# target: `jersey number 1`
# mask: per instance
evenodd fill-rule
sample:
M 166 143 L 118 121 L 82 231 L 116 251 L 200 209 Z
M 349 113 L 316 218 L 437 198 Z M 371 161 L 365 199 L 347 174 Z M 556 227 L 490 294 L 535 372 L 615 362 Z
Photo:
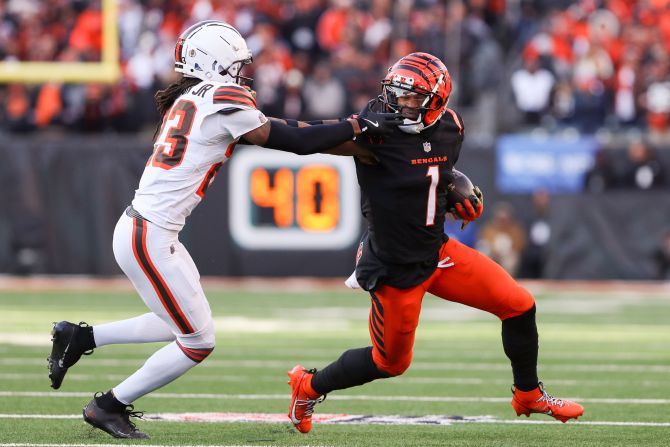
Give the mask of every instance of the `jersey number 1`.
M 437 196 L 436 192 L 439 181 L 439 166 L 433 165 L 428 168 L 426 176 L 431 178 L 431 181 L 428 194 L 427 206 L 426 219 L 426 226 L 433 226 L 435 221 Z
M 197 109 L 195 105 L 192 101 L 184 100 L 180 100 L 167 112 L 162 125 L 160 133 L 154 144 L 154 154 L 151 160 L 151 165 L 165 169 L 171 169 L 181 164 L 183 158 L 188 144 L 188 135 L 190 134 Z

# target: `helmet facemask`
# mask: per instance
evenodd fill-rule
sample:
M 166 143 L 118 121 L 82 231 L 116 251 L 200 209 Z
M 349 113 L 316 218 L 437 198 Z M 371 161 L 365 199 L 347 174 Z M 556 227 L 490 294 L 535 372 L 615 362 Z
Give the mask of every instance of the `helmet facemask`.
M 404 132 L 417 134 L 437 123 L 445 112 L 449 96 L 451 92 L 451 78 L 445 65 L 436 57 L 427 53 L 418 52 L 409 54 L 403 57 L 390 67 L 386 76 L 382 82 L 382 91 L 381 100 L 389 110 L 402 114 L 404 118 L 404 123 L 397 127 Z M 399 101 L 399 97 L 404 99 Z
M 426 126 L 425 118 L 429 112 L 440 112 L 444 105 L 442 98 L 434 94 L 441 80 L 438 81 L 434 90 L 430 91 L 413 84 L 414 78 L 404 77 L 396 75 L 389 79 L 382 80 L 382 95 L 381 100 L 390 110 L 403 115 L 404 119 L 403 124 L 399 125 L 399 129 L 407 133 L 419 133 L 426 128 L 431 126 L 434 122 Z M 399 100 L 399 98 L 407 98 L 404 100 Z
M 389 84 L 383 87 L 383 102 L 393 111 L 401 114 L 405 118 L 416 122 L 420 122 L 422 116 L 425 112 L 425 107 L 430 98 L 429 94 L 423 93 Z
M 220 76 L 225 76 L 227 75 L 233 78 L 235 83 L 242 86 L 249 86 L 253 83 L 253 78 L 240 75 L 245 65 L 250 65 L 253 61 L 253 57 L 248 58 L 243 60 L 239 60 L 234 62 L 224 69 L 219 71 Z

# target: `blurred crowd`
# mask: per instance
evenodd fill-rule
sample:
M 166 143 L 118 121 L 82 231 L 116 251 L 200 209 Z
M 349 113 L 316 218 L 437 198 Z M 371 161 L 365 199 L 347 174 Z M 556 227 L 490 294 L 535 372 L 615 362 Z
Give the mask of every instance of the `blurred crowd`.
M 548 265 L 552 250 L 557 251 L 556 228 L 552 227 L 552 197 L 545 191 L 539 190 L 531 195 L 529 204 L 523 212 L 508 201 L 497 201 L 486 214 L 483 219 L 472 222 L 463 228 L 462 223 L 448 214 L 443 231 L 450 236 L 490 257 L 514 277 L 529 279 L 537 279 L 546 278 Z M 634 261 L 649 265 L 648 279 L 670 281 L 670 226 L 658 234 L 650 235 L 649 241 L 638 241 L 643 245 L 649 245 L 651 250 L 643 249 L 641 256 Z
M 638 190 L 657 190 L 669 187 L 668 165 L 660 160 L 655 150 L 641 140 L 635 140 L 627 147 L 625 159 L 610 151 L 601 149 L 595 155 L 593 166 L 586 173 L 584 177 L 584 191 L 591 193 L 601 193 L 617 189 Z
M 426 51 L 444 59 L 456 84 L 450 104 L 476 116 L 469 128 L 492 135 L 498 130 L 528 126 L 572 126 L 589 133 L 601 127 L 636 126 L 662 133 L 668 129 L 670 110 L 669 54 L 670 40 L 670 0 L 366 0 L 117 0 L 122 79 L 114 85 L 45 83 L 40 85 L 13 84 L 0 86 L 1 127 L 18 133 L 51 126 L 83 131 L 135 131 L 155 125 L 153 93 L 173 81 L 173 48 L 180 31 L 203 19 L 220 19 L 235 25 L 247 40 L 256 60 L 247 74 L 253 77 L 260 108 L 270 115 L 307 119 L 342 116 L 358 110 L 369 98 L 379 93 L 379 81 L 391 63 L 410 51 Z M 102 0 L 0 0 L 0 61 L 100 61 L 102 41 Z M 498 112 L 507 109 L 510 96 L 518 114 Z
M 670 0 L 607 0 L 603 1 L 583 0 L 561 10 L 552 10 L 542 21 L 537 23 L 522 50 L 522 66 L 511 75 L 511 84 L 517 107 L 522 111 L 524 123 L 528 125 L 559 126 L 573 126 L 584 132 L 592 133 L 603 127 L 614 129 L 642 127 L 653 133 L 667 133 L 670 122 Z
M 118 0 L 122 79 L 115 85 L 50 83 L 32 86 L 17 84 L 4 86 L 0 92 L 4 127 L 12 131 L 21 132 L 54 125 L 81 131 L 135 131 L 155 124 L 153 93 L 175 79 L 173 68 L 174 43 L 181 31 L 195 22 L 206 19 L 224 20 L 234 25 L 245 37 L 254 55 L 254 63 L 245 74 L 253 77 L 260 108 L 269 115 L 308 119 L 343 116 L 357 110 L 380 90 L 379 82 L 391 62 L 410 51 L 421 50 L 434 53 L 448 60 L 460 61 L 461 57 L 454 49 L 477 46 L 478 34 L 490 32 L 483 16 L 499 16 L 486 1 L 473 1 L 466 4 L 441 0 L 329 0 Z M 101 0 L 0 0 L 0 57 L 6 61 L 90 61 L 101 60 Z M 456 46 L 450 44 L 451 40 L 461 41 L 463 21 L 473 21 L 471 39 Z
M 504 201 L 500 201 L 494 205 L 492 210 L 482 222 L 476 221 L 469 224 L 462 228 L 461 222 L 448 215 L 445 224 L 445 233 L 452 237 L 490 257 L 514 277 L 529 278 L 540 278 L 544 277 L 545 264 L 547 259 L 551 234 L 551 227 L 549 222 L 550 204 L 550 195 L 545 191 L 539 191 L 532 195 L 530 211 L 525 214 L 524 218 L 520 219 L 512 204 Z

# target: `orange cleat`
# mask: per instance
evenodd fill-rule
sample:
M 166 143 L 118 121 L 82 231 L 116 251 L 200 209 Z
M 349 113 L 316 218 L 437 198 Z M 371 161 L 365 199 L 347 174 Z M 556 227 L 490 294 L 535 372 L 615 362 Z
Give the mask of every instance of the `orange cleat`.
M 313 390 L 311 386 L 311 377 L 316 371 L 315 369 L 307 370 L 300 365 L 296 365 L 292 370 L 287 373 L 289 377 L 288 383 L 292 389 L 292 396 L 291 403 L 289 407 L 288 416 L 295 427 L 302 433 L 308 433 L 312 427 L 312 417 L 314 406 L 324 400 L 326 396 L 320 395 Z
M 531 413 L 540 413 L 549 415 L 564 423 L 571 419 L 576 419 L 584 414 L 584 408 L 580 405 L 569 400 L 555 398 L 546 392 L 541 381 L 538 387 L 533 390 L 526 392 L 512 388 L 513 396 L 511 404 L 518 416 L 525 414 L 528 418 Z

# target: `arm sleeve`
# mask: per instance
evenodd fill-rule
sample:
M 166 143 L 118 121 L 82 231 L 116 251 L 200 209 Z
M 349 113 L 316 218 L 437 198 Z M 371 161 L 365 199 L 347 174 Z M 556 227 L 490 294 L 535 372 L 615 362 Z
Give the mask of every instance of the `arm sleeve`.
M 307 121 L 307 124 L 312 125 L 321 125 L 325 124 L 324 121 L 333 121 L 331 120 L 310 120 L 312 121 Z M 345 121 L 348 119 L 346 118 L 340 118 L 342 117 L 335 119 L 339 122 Z
M 271 127 L 268 139 L 264 146 L 268 148 L 294 153 L 300 155 L 306 155 L 324 151 L 352 139 L 354 135 L 353 126 L 347 121 L 330 125 L 319 125 L 299 128 L 291 127 L 276 121 L 271 121 Z

